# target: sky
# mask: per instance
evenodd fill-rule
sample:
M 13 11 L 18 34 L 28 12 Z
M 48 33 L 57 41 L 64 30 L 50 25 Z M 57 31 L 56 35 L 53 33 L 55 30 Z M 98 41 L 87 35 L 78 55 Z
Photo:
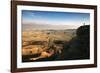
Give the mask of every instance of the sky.
M 25 24 L 33 24 L 34 26 L 34 23 L 44 25 L 42 24 L 55 25 L 75 25 L 76 26 L 83 25 L 84 22 L 86 25 L 90 24 L 90 14 L 88 13 L 83 13 L 69 12 L 60 12 L 46 11 L 42 11 L 28 10 L 22 10 L 22 23 Z

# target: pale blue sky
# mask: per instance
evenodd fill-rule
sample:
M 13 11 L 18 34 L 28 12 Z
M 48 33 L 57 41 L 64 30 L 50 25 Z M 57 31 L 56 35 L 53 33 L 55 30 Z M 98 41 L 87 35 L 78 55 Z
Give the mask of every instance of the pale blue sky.
M 27 10 L 22 10 L 22 18 L 23 22 L 33 23 L 31 22 L 35 23 L 33 22 L 42 23 L 52 24 L 53 26 L 53 22 L 55 24 L 58 24 L 71 25 L 84 24 L 82 23 L 89 24 L 90 22 L 90 14 L 88 13 L 82 13 L 68 12 L 57 12 L 45 11 L 41 11 Z

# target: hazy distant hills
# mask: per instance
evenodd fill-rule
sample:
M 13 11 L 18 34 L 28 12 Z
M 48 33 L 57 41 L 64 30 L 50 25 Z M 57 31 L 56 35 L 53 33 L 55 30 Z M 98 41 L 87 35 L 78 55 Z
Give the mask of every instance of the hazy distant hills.
M 33 24 L 22 24 L 23 31 L 27 31 L 28 29 L 28 31 L 35 30 L 63 30 L 72 29 L 76 29 L 80 26 L 72 25 L 56 25 L 58 24 L 54 25 L 55 24 L 51 25 L 53 24 L 39 24 L 35 23 Z

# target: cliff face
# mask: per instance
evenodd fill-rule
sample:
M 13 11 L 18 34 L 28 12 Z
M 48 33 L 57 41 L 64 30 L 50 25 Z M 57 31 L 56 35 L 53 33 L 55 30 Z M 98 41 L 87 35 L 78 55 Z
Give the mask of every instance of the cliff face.
M 89 43 L 90 39 L 90 34 L 89 36 L 90 32 L 90 26 L 88 25 L 83 25 L 85 26 L 81 26 L 77 29 L 76 33 L 76 37 L 72 38 L 72 40 L 71 41 L 64 44 L 64 49 L 63 50 L 62 57 L 60 57 L 64 60 L 69 60 L 82 59 L 89 59 L 90 57 L 90 41 Z

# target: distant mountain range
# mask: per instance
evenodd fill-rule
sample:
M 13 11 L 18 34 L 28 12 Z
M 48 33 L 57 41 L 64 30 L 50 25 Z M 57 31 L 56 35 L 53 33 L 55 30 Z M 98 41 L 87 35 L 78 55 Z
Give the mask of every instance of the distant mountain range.
M 79 25 L 75 26 L 77 25 L 59 25 L 55 24 L 57 25 L 47 24 L 39 24 L 33 23 L 35 24 L 22 24 L 22 27 L 23 31 L 32 30 L 61 30 L 72 29 L 76 29 L 80 26 Z

